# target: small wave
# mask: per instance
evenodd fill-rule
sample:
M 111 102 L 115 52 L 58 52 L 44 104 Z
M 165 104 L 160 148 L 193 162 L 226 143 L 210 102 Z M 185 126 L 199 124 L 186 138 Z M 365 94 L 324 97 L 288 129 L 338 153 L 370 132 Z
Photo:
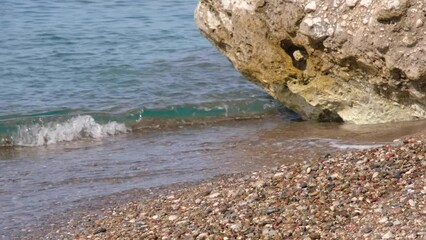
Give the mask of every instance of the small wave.
M 104 124 L 97 123 L 93 117 L 89 115 L 83 115 L 74 117 L 64 122 L 52 122 L 45 124 L 36 124 L 28 126 L 18 126 L 17 131 L 12 137 L 13 145 L 18 146 L 27 146 L 29 147 L 47 145 L 62 142 L 68 142 L 86 138 L 98 139 L 130 131 L 124 124 L 115 122 L 115 121 Z
M 348 144 L 335 142 L 331 142 L 331 144 L 330 145 L 335 148 L 345 150 L 351 149 L 358 150 L 362 150 L 372 148 L 374 148 L 382 146 L 381 144 Z

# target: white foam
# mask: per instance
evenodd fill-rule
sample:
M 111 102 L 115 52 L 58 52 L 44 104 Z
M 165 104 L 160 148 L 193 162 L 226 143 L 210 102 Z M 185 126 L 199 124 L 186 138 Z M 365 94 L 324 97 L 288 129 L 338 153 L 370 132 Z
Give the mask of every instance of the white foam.
M 346 150 L 349 149 L 359 150 L 363 150 L 371 148 L 381 147 L 383 145 L 377 144 L 346 144 L 334 142 L 333 141 L 330 145 L 335 148 L 340 149 Z
M 73 141 L 85 138 L 89 138 L 98 139 L 127 132 L 129 130 L 124 124 L 115 122 L 110 122 L 106 124 L 100 124 L 96 122 L 92 116 L 86 115 L 74 117 L 64 122 L 55 123 L 39 124 L 28 126 L 19 126 L 16 133 L 13 137 L 14 144 L 21 146 L 39 146 L 53 144 L 61 142 L 66 142 Z

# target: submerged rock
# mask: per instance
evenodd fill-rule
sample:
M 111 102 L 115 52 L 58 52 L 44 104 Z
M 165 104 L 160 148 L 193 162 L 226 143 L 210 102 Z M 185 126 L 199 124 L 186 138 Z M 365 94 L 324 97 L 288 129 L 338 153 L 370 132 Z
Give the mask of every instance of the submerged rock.
M 306 119 L 315 119 L 323 121 L 345 121 L 359 124 L 414 120 L 426 118 L 426 42 L 424 38 L 426 28 L 423 23 L 426 13 L 425 1 L 417 0 L 338 0 L 330 1 L 306 0 L 200 0 L 195 13 L 196 22 L 201 32 L 233 63 L 234 67 L 249 79 L 263 88 L 274 97 Z

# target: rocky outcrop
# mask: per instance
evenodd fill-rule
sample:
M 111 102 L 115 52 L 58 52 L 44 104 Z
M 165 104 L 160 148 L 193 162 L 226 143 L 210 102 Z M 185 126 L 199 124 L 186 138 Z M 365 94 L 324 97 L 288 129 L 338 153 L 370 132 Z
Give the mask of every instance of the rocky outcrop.
M 234 67 L 252 81 L 264 88 L 267 92 L 306 119 L 331 120 L 341 120 L 358 124 L 413 120 L 426 118 L 426 25 L 426 3 L 422 0 L 248 0 L 200 0 L 195 15 L 196 22 L 201 32 L 233 63 Z

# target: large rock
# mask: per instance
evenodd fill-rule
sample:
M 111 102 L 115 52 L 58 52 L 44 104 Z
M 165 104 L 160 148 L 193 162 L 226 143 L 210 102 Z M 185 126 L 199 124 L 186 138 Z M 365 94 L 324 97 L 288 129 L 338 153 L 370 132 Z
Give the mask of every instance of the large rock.
M 426 5 L 423 0 L 249 0 L 200 0 L 195 15 L 196 22 L 201 32 L 233 63 L 234 67 L 277 99 L 306 119 L 331 120 L 340 120 L 360 124 L 411 120 L 426 118 L 426 28 L 424 23 L 426 14 Z

